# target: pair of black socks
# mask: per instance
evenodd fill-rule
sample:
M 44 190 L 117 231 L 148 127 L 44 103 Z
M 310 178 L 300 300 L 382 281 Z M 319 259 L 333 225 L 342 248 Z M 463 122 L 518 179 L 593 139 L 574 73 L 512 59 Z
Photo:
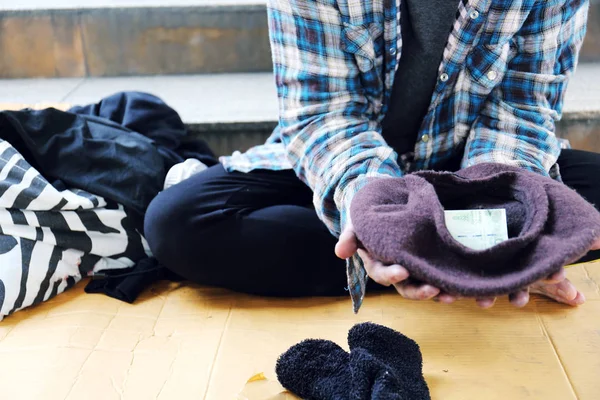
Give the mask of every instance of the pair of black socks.
M 332 341 L 313 339 L 304 340 L 281 355 L 277 363 L 276 370 L 279 381 L 288 390 L 306 400 L 365 400 L 369 399 L 394 400 L 430 400 L 430 394 L 422 373 L 422 357 L 418 344 L 411 339 L 389 328 L 371 323 L 363 323 L 353 326 L 348 335 L 349 353 Z

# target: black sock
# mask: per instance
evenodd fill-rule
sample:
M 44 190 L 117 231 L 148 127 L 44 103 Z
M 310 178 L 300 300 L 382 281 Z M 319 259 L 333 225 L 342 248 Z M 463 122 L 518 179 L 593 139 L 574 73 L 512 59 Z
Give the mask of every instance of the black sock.
M 371 385 L 374 395 L 376 390 L 381 393 L 378 398 L 382 398 L 410 400 L 430 400 L 429 390 L 422 374 L 422 356 L 418 344 L 413 340 L 387 327 L 371 323 L 363 323 L 354 326 L 349 332 L 348 341 L 351 352 L 351 368 L 353 368 L 353 375 L 361 375 L 366 373 L 354 370 L 355 365 L 369 365 L 372 380 Z M 372 360 L 377 360 L 381 369 L 377 371 Z M 357 383 L 357 379 L 352 380 Z
M 351 377 L 349 367 L 349 354 L 332 341 L 309 339 L 293 346 L 280 356 L 277 362 L 276 371 L 279 382 L 288 390 L 306 400 L 348 400 Z
M 350 389 L 350 399 L 355 400 L 366 400 L 370 399 L 391 400 L 403 400 L 407 399 L 398 378 L 389 367 L 373 357 L 365 350 L 361 348 L 355 348 L 350 354 L 350 361 L 349 366 L 352 378 L 352 386 Z
M 429 390 L 422 374 L 422 357 L 418 345 L 411 339 L 386 327 L 370 323 L 355 325 L 350 331 L 348 337 L 351 353 L 349 354 L 332 341 L 308 339 L 292 347 L 281 356 L 277 363 L 276 370 L 279 381 L 286 389 L 306 400 L 430 400 Z

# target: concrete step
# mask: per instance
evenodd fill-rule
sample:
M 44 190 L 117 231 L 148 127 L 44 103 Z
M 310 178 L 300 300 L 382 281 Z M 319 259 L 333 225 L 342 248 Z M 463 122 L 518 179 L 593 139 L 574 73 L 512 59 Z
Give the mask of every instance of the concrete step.
M 119 91 L 130 90 L 150 92 L 160 97 L 178 111 L 192 133 L 206 139 L 218 154 L 229 154 L 235 150 L 243 150 L 260 143 L 269 135 L 277 121 L 277 103 L 274 80 L 271 73 L 249 73 L 245 74 L 211 74 L 188 76 L 170 76 L 111 78 L 0 80 L 0 108 L 22 108 L 40 103 L 58 105 L 65 109 L 68 105 L 87 104 Z M 558 125 L 557 134 L 570 140 L 575 148 L 600 152 L 600 67 L 599 63 L 580 66 L 567 91 L 563 120 Z
M 264 72 L 272 70 L 269 49 L 265 0 L 29 0 L 6 1 L 0 3 L 0 78 L 67 77 L 92 77 L 239 72 Z M 591 0 L 588 34 L 581 56 L 581 62 L 600 62 L 600 0 Z
M 92 77 L 141 75 L 271 71 L 272 67 L 268 38 L 265 0 L 86 0 L 22 0 L 0 2 L 0 78 L 67 77 Z
M 209 142 L 214 151 L 219 154 L 228 154 L 237 149 L 244 149 L 264 141 L 276 124 L 277 116 L 277 101 L 274 80 L 271 73 L 243 73 L 239 74 L 210 74 L 179 76 L 165 76 L 114 78 L 94 78 L 22 79 L 0 80 L 0 109 L 19 109 L 32 106 L 39 107 L 53 106 L 57 108 L 66 109 L 71 105 L 91 103 L 119 91 L 140 91 L 152 93 L 160 97 L 176 110 L 194 135 L 199 135 Z

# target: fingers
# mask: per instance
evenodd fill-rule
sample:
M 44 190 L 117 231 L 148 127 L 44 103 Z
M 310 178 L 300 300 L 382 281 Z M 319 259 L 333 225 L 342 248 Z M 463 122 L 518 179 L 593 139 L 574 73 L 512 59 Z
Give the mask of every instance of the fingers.
M 375 260 L 365 251 L 359 248 L 358 253 L 364 263 L 367 274 L 376 282 L 385 286 L 389 286 L 406 280 L 409 276 L 408 271 L 403 267 L 399 265 L 391 265 L 387 266 L 378 261 Z
M 544 282 L 548 284 L 554 284 L 559 283 L 565 280 L 566 278 L 566 272 L 565 268 L 561 268 L 561 270 L 549 276 Z
M 409 280 L 406 280 L 402 282 L 394 285 L 399 294 L 403 297 L 407 299 L 416 300 L 427 300 L 431 299 L 435 297 L 440 293 L 440 289 L 434 287 L 428 284 L 419 284 Z
M 590 250 L 600 250 L 600 238 L 598 238 L 592 245 Z
M 447 304 L 451 304 L 458 300 L 459 298 L 456 296 L 451 295 L 446 293 L 440 293 L 436 298 L 440 303 Z
M 572 282 L 566 279 L 556 284 L 554 288 L 552 288 L 556 290 L 556 295 L 565 300 L 566 301 L 570 301 L 576 298 L 578 292 L 576 288 Z
M 518 308 L 521 308 L 527 305 L 529 301 L 529 290 L 527 289 L 523 289 L 519 291 L 509 295 L 509 299 L 511 304 Z
M 488 297 L 484 298 L 477 298 L 476 301 L 477 305 L 481 308 L 486 309 L 493 307 L 495 305 L 496 299 L 495 297 Z
M 335 253 L 337 257 L 343 259 L 347 259 L 353 256 L 357 252 L 358 248 L 358 241 L 351 225 L 349 225 L 342 233 L 339 238 L 335 248 Z
M 585 301 L 585 296 L 580 292 L 576 288 L 568 279 L 566 279 L 557 284 L 547 284 L 543 282 L 538 282 L 532 285 L 530 289 L 531 292 L 546 296 L 556 301 L 573 306 L 577 306 L 583 304 Z
M 582 292 L 578 292 L 576 297 L 572 300 L 566 303 L 567 304 L 573 306 L 578 306 L 584 304 L 586 300 L 586 299 Z
M 416 300 L 426 300 L 434 298 L 440 294 L 439 289 L 427 284 L 418 284 L 413 281 L 409 281 L 409 272 L 403 267 L 397 264 L 391 265 L 386 265 L 372 258 L 369 253 L 362 249 L 356 250 L 364 263 L 367 273 L 371 279 L 380 284 L 386 286 L 394 285 L 399 294 L 407 299 Z M 446 294 L 442 294 L 439 299 L 441 302 L 450 303 L 456 300 L 454 297 Z
M 531 292 L 543 294 L 558 301 L 569 304 L 586 301 L 581 294 L 577 291 L 575 287 L 566 277 L 566 271 L 562 267 L 560 270 L 541 281 L 531 286 Z M 530 288 L 525 288 L 509 295 L 509 300 L 512 305 L 518 308 L 526 307 L 530 300 Z M 488 308 L 494 305 L 495 300 L 487 299 L 477 299 L 477 303 L 481 308 Z
M 363 261 L 367 273 L 371 279 L 384 286 L 389 286 L 393 285 L 402 297 L 412 300 L 425 300 L 434 299 L 445 304 L 450 304 L 456 301 L 458 297 L 440 291 L 440 289 L 428 284 L 419 283 L 409 279 L 409 273 L 407 269 L 399 265 L 386 265 L 372 258 L 367 251 L 358 248 L 358 242 L 352 230 L 347 230 L 340 236 L 340 240 L 336 248 L 336 254 L 341 258 L 348 258 L 357 252 Z M 545 279 L 531 286 L 531 293 L 540 293 L 563 303 L 575 306 L 585 303 L 585 298 L 566 277 L 565 269 L 563 268 Z M 525 307 L 530 301 L 529 288 L 525 288 L 509 295 L 509 300 L 512 305 L 519 308 Z M 485 309 L 493 307 L 498 299 L 494 297 L 483 297 L 475 299 L 478 306 Z

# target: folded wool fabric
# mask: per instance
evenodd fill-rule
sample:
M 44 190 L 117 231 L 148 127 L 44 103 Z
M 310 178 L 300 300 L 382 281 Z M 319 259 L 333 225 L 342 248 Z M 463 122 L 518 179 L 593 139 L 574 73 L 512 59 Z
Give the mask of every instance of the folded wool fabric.
M 308 339 L 292 347 L 278 359 L 276 370 L 279 381 L 287 389 L 306 400 L 366 400 L 370 399 L 385 400 L 430 400 L 429 390 L 422 374 L 422 356 L 418 345 L 411 339 L 387 327 L 370 323 L 363 323 L 354 326 L 349 332 L 348 339 L 351 351 L 350 355 L 334 342 L 324 340 Z
M 497 164 L 478 164 L 455 173 L 426 171 L 419 172 L 400 178 L 382 178 L 372 180 L 355 195 L 350 212 L 357 237 L 366 250 L 382 262 L 403 265 L 415 279 L 429 283 L 449 293 L 467 296 L 496 296 L 510 293 L 557 272 L 562 267 L 577 260 L 588 252 L 592 244 L 600 235 L 600 213 L 577 193 L 560 182 L 519 168 Z M 444 210 L 493 209 L 506 208 L 509 239 L 486 250 L 475 250 L 465 247 L 453 238 L 445 225 Z

